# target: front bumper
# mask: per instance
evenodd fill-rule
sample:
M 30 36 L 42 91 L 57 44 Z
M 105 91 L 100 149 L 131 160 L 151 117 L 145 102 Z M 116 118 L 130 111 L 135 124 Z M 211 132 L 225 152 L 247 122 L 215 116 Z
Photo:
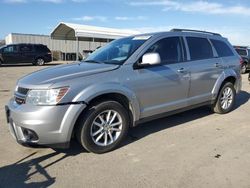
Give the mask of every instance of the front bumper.
M 70 104 L 50 106 L 37 106 L 26 104 L 18 105 L 12 98 L 6 107 L 6 111 L 7 119 L 9 126 L 11 134 L 14 136 L 18 143 L 25 144 L 33 144 L 52 146 L 66 146 L 70 141 L 74 125 L 79 115 L 86 106 L 86 104 Z M 31 134 L 31 138 L 29 135 L 27 137 L 27 132 Z

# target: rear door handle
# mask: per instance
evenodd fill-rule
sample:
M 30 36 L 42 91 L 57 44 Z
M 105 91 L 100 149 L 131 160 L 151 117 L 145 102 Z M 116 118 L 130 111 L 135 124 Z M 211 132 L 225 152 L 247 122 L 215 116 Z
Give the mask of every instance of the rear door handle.
M 218 68 L 222 67 L 223 66 L 219 63 L 215 63 L 214 66 Z
M 183 68 L 181 68 L 176 71 L 179 73 L 183 73 L 188 72 Z

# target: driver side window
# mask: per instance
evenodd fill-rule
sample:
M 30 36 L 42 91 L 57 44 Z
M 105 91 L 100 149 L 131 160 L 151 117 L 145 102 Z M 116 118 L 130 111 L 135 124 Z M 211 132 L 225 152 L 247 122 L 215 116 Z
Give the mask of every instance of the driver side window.
M 182 50 L 181 42 L 179 37 L 167 37 L 169 38 L 165 38 L 158 41 L 149 48 L 146 52 L 147 53 L 158 53 L 160 56 L 161 60 L 161 64 L 169 64 L 181 62 L 183 61 Z

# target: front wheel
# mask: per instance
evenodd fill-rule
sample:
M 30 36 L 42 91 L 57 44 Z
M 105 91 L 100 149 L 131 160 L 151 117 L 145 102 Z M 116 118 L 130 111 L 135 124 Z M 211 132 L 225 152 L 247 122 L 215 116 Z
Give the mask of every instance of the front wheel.
M 212 108 L 215 113 L 224 114 L 230 112 L 233 108 L 235 101 L 236 92 L 234 86 L 231 82 L 228 82 L 224 84 L 220 91 L 215 103 Z
M 104 153 L 112 150 L 116 148 L 122 141 L 126 137 L 129 127 L 129 116 L 127 110 L 119 103 L 115 101 L 106 101 L 90 107 L 86 114 L 81 117 L 78 122 L 78 128 L 76 133 L 78 140 L 84 148 L 91 152 L 96 153 Z

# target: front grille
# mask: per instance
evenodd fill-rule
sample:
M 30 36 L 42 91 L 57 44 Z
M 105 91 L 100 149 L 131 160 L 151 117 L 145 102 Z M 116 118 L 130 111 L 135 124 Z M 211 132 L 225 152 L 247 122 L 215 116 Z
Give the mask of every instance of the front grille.
M 14 95 L 15 102 L 20 105 L 25 103 L 25 99 L 27 94 L 29 90 L 30 89 L 19 87 L 18 87 Z
M 23 95 L 26 95 L 28 93 L 29 89 L 20 87 L 18 87 L 17 92 Z

